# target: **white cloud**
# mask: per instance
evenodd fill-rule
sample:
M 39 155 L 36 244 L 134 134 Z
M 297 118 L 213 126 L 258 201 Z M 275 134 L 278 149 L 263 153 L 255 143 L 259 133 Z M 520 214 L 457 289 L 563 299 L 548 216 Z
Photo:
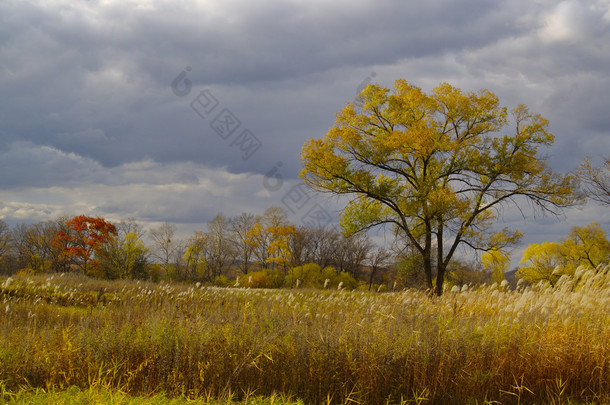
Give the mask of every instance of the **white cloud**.
M 577 43 L 581 41 L 586 40 L 593 35 L 602 33 L 608 21 L 605 17 L 610 9 L 607 1 L 591 1 L 587 2 L 569 0 L 558 3 L 544 18 L 544 24 L 541 28 L 539 34 L 541 39 L 546 42 L 556 42 Z
M 551 42 L 556 41 L 575 41 L 580 39 L 582 27 L 581 22 L 582 15 L 581 10 L 577 3 L 565 1 L 559 4 L 546 18 L 544 27 L 540 30 L 540 37 L 545 41 Z
M 261 212 L 269 206 L 269 195 L 264 194 L 263 176 L 249 173 L 233 174 L 222 168 L 212 168 L 190 162 L 163 164 L 150 160 L 134 162 L 111 168 L 107 168 L 94 161 L 72 153 L 65 153 L 54 148 L 23 142 L 13 144 L 0 158 L 4 186 L 0 191 L 0 216 L 13 220 L 44 220 L 71 214 L 103 215 L 115 220 L 133 217 L 146 222 L 164 220 L 184 223 L 188 222 L 203 223 L 221 211 L 228 215 L 236 215 L 243 211 Z M 54 181 L 45 184 L 50 178 Z

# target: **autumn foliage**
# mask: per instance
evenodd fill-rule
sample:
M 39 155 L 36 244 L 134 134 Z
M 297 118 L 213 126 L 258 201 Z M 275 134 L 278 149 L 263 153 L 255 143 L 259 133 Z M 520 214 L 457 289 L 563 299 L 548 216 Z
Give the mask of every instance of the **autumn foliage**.
M 489 91 L 465 92 L 446 83 L 441 84 L 428 94 L 403 80 L 396 80 L 393 90 L 370 84 L 361 93 L 363 105 L 348 104 L 337 115 L 335 124 L 322 139 L 311 139 L 305 144 L 301 156 L 304 167 L 300 176 L 316 191 L 352 197 L 342 213 L 341 224 L 345 232 L 350 234 L 366 230 L 379 225 L 390 224 L 417 252 L 421 259 L 428 287 L 433 289 L 433 274 L 436 273 L 436 294 L 442 294 L 445 273 L 458 248 L 464 246 L 481 250 L 500 250 L 519 241 L 521 232 L 506 229 L 492 234 L 498 209 L 526 201 L 543 211 L 555 214 L 575 202 L 574 188 L 576 183 L 574 176 L 554 173 L 540 154 L 540 149 L 550 146 L 555 138 L 547 132 L 548 120 L 520 105 L 512 111 L 513 135 L 505 135 L 509 121 L 509 111 L 500 104 L 497 96 Z
M 62 246 L 63 250 L 62 254 L 66 259 L 71 261 L 81 269 L 83 273 L 88 274 L 92 273 L 99 263 L 99 259 L 95 255 L 100 253 L 103 245 L 110 241 L 112 237 L 117 235 L 117 228 L 111 223 L 102 218 L 96 217 L 90 217 L 81 215 L 68 220 L 66 224 L 68 231 L 61 230 L 57 232 L 54 242 L 57 246 Z
M 533 284 L 544 282 L 554 287 L 562 276 L 574 277 L 579 269 L 591 269 L 598 270 L 610 262 L 610 243 L 603 229 L 594 222 L 584 227 L 573 227 L 566 238 L 559 242 L 544 242 L 540 244 L 531 244 L 525 250 L 520 262 L 522 266 L 517 273 L 519 277 Z

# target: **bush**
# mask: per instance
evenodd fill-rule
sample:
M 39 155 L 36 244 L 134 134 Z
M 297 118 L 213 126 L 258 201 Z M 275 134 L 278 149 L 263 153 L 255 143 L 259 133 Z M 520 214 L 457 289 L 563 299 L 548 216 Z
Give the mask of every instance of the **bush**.
M 297 288 L 301 287 L 310 288 L 323 288 L 325 279 L 322 269 L 317 263 L 309 263 L 302 266 L 298 266 L 291 269 L 285 279 L 285 283 L 287 287 Z
M 215 277 L 213 281 L 213 285 L 219 287 L 229 287 L 233 285 L 234 283 L 229 278 L 224 275 L 220 275 L 216 277 Z
M 156 283 L 157 283 L 161 280 L 162 270 L 161 266 L 157 264 L 152 264 L 148 266 L 148 276 L 150 280 Z
M 351 290 L 356 288 L 358 283 L 354 277 L 348 273 L 344 272 L 338 273 L 334 267 L 328 266 L 323 269 L 316 263 L 311 263 L 291 269 L 286 277 L 285 285 L 288 287 L 316 288 L 320 289 L 324 288 L 335 289 L 339 287 Z
M 36 274 L 36 271 L 30 268 L 22 268 L 15 273 L 16 276 L 25 278 L 28 277 L 32 276 Z
M 239 280 L 239 285 L 244 287 L 255 288 L 279 288 L 283 286 L 284 282 L 284 277 L 279 270 L 264 269 L 256 272 L 251 272 L 240 277 Z
M 178 269 L 176 266 L 170 264 L 164 270 L 162 266 L 160 266 L 161 271 L 165 270 L 164 271 L 163 276 L 163 280 L 166 281 L 177 282 L 182 281 L 183 278 Z
M 340 284 L 343 289 L 352 290 L 357 288 L 358 284 L 357 280 L 350 274 L 346 272 L 340 272 L 339 274 L 335 276 L 333 285 L 335 282 L 337 286 L 337 289 Z

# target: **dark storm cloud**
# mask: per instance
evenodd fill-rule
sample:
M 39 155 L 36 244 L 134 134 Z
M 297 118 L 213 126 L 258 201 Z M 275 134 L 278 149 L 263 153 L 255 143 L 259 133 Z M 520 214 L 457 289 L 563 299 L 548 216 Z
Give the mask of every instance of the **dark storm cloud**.
M 295 138 L 293 131 L 302 133 L 305 128 L 294 128 L 291 111 L 298 108 L 305 117 L 323 106 L 331 82 L 317 87 L 318 93 L 305 105 L 299 95 L 307 86 L 315 87 L 316 73 L 375 64 L 391 64 L 402 58 L 415 57 L 485 44 L 506 33 L 513 24 L 488 2 L 467 2 L 463 4 L 386 2 L 325 5 L 310 3 L 268 2 L 263 3 L 235 2 L 219 7 L 208 3 L 154 2 L 149 9 L 134 2 L 83 2 L 31 3 L 12 1 L 2 5 L 2 58 L 5 66 L 1 77 L 4 140 L 23 139 L 91 157 L 107 167 L 149 157 L 161 161 L 193 160 L 215 165 L 227 165 L 233 171 L 263 171 L 266 165 L 233 161 L 224 144 L 215 139 L 207 124 L 196 121 L 186 103 L 179 103 L 168 90 L 169 82 L 188 65 L 192 67 L 191 79 L 195 86 L 217 86 L 220 98 L 224 86 L 246 87 L 253 83 L 300 81 L 291 100 L 283 100 L 275 105 L 251 104 L 242 107 L 240 97 L 224 98 L 228 108 L 256 110 L 255 118 L 246 123 L 267 140 L 263 156 L 267 158 L 282 150 L 282 137 Z M 75 137 L 92 129 L 106 133 L 108 142 L 89 142 Z M 331 107 L 333 112 L 350 94 L 337 95 Z M 324 130 L 329 123 L 307 120 L 314 130 Z M 298 155 L 298 150 L 287 153 L 288 159 Z M 444 23 L 436 25 L 428 23 L 433 18 Z M 268 91 L 263 85 L 258 93 Z
M 355 97 L 358 86 L 368 78 L 390 87 L 394 79 L 403 78 L 427 90 L 444 80 L 465 90 L 490 89 L 509 107 L 524 103 L 551 120 L 550 130 L 557 136 L 548 161 L 559 171 L 571 170 L 587 155 L 608 154 L 610 37 L 610 9 L 607 1 L 445 1 L 290 1 L 60 0 L 38 1 L 3 0 L 0 7 L 0 218 L 42 218 L 68 211 L 91 210 L 121 219 L 132 216 L 150 221 L 202 222 L 221 210 L 231 215 L 275 205 L 296 181 L 301 147 L 307 139 L 322 137 L 334 121 L 335 113 Z M 211 126 L 214 117 L 226 108 L 241 124 L 235 134 L 225 140 Z M 201 118 L 190 105 L 204 88 L 219 102 L 217 110 Z M 246 129 L 262 143 L 255 153 L 245 159 L 235 140 Z M 261 177 L 275 166 L 286 184 L 276 192 L 267 190 Z M 177 96 L 169 86 L 184 71 L 193 88 L 186 96 Z

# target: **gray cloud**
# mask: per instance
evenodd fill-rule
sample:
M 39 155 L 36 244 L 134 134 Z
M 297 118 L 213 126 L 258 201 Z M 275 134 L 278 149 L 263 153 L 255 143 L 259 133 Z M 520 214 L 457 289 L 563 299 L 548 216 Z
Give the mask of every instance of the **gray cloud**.
M 180 110 L 168 89 L 169 82 L 187 65 L 193 66 L 191 79 L 196 86 L 242 87 L 246 92 L 252 83 L 294 82 L 317 88 L 318 92 L 306 105 L 298 98 L 303 89 L 296 86 L 292 102 L 281 100 L 275 102 L 306 114 L 322 104 L 331 83 L 315 86 L 313 75 L 333 70 L 392 63 L 406 56 L 420 56 L 489 42 L 511 28 L 510 21 L 497 24 L 500 15 L 489 3 L 468 7 L 430 2 L 418 4 L 391 2 L 322 5 L 313 3 L 265 2 L 234 2 L 222 7 L 201 3 L 152 2 L 148 8 L 136 2 L 59 2 L 45 6 L 14 1 L 5 3 L 2 59 L 7 61 L 7 74 L 0 78 L 2 90 L 11 100 L 4 110 L 8 118 L 5 131 L 38 142 L 91 156 L 106 166 L 146 157 L 167 161 L 193 159 L 193 147 L 206 129 L 198 128 L 186 108 Z M 284 134 L 293 130 L 289 116 L 275 106 L 260 104 L 246 106 L 257 110 L 256 118 L 247 123 L 259 132 L 279 139 L 270 123 Z M 113 140 L 105 146 L 98 145 L 85 152 L 77 143 L 66 142 L 64 134 L 84 132 L 90 128 L 99 128 Z M 204 161 L 217 160 L 222 147 L 208 144 L 198 152 Z M 224 100 L 233 108 L 239 108 L 240 98 Z M 434 27 L 426 21 L 437 17 L 443 24 Z M 345 97 L 337 97 L 332 108 L 340 106 Z M 482 35 L 491 25 L 495 35 Z M 460 17 L 468 18 L 469 24 L 461 24 Z M 235 170 L 244 170 L 244 165 L 237 164 Z
M 609 126 L 610 7 L 606 1 L 525 1 L 490 2 L 485 0 L 409 2 L 399 1 L 229 1 L 225 2 L 144 0 L 23 1 L 4 0 L 0 8 L 0 218 L 44 218 L 63 210 L 98 210 L 107 216 L 133 216 L 151 222 L 170 219 L 184 224 L 204 221 L 220 209 L 230 215 L 281 202 L 283 190 L 271 193 L 262 186 L 261 179 L 278 162 L 287 185 L 296 185 L 301 145 L 309 138 L 322 136 L 333 123 L 335 113 L 355 96 L 357 86 L 374 72 L 374 80 L 391 87 L 393 80 L 401 77 L 428 90 L 443 80 L 468 90 L 490 88 L 509 107 L 523 102 L 549 119 L 556 141 L 548 162 L 559 171 L 571 170 L 586 156 L 610 151 Z M 234 135 L 224 140 L 210 125 L 216 114 L 227 107 L 242 124 Z M 189 105 L 204 88 L 220 102 L 217 110 L 202 118 Z M 263 145 L 246 160 L 234 139 L 247 128 Z M 181 98 L 170 89 L 170 84 L 186 67 L 193 90 Z

